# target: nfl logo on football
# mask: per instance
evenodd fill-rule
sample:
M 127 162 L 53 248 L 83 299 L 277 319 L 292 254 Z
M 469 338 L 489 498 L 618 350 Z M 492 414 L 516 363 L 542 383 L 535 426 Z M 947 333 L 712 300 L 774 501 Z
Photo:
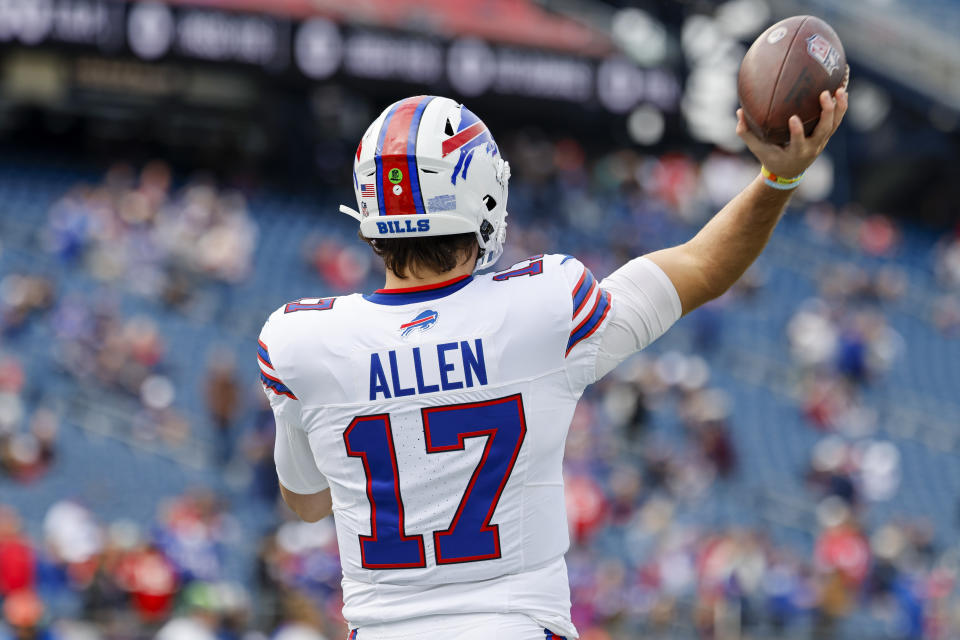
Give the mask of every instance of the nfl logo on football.
M 827 73 L 832 75 L 834 71 L 839 68 L 839 53 L 830 43 L 827 39 L 819 34 L 814 34 L 807 39 L 807 50 L 809 55 L 819 62 L 826 69 Z

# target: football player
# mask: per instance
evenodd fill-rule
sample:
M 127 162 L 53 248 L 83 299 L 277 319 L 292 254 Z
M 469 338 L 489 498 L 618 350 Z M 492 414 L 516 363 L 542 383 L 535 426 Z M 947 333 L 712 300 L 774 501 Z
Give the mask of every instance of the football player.
M 302 518 L 310 522 L 334 513 L 343 574 L 344 612 L 353 639 L 534 640 L 575 637 L 564 556 L 569 544 L 562 474 L 563 446 L 574 408 L 585 388 L 664 333 L 680 317 L 727 290 L 762 251 L 802 174 L 823 149 L 847 110 L 847 94 L 821 95 L 822 118 L 808 138 L 798 118 L 790 120 L 791 142 L 785 147 L 765 144 L 750 133 L 740 113 L 737 131 L 765 170 L 686 243 L 633 259 L 600 282 L 576 257 L 560 254 L 536 255 L 501 271 L 479 273 L 496 263 L 505 241 L 509 168 L 486 125 L 464 106 L 444 97 L 416 96 L 392 104 L 369 126 L 355 154 L 354 184 L 359 210 L 340 207 L 359 222 L 360 235 L 387 266 L 385 287 L 370 294 L 295 300 L 276 310 L 263 327 L 257 352 L 262 379 L 277 419 L 275 460 L 284 500 Z

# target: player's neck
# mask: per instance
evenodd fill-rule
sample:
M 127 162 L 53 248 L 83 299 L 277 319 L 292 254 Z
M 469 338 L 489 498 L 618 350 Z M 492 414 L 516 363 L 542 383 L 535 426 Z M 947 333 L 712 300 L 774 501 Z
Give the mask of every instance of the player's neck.
M 388 268 L 386 271 L 385 289 L 400 289 L 433 285 L 459 278 L 472 273 L 472 269 L 469 264 L 464 263 L 451 270 L 443 272 L 437 272 L 422 270 L 415 274 L 408 270 L 405 278 L 401 278 Z

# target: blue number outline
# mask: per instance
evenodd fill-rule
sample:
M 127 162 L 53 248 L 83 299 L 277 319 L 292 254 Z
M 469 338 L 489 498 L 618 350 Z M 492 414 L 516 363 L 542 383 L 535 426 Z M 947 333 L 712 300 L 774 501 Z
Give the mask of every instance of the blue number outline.
M 523 261 L 517 263 L 507 270 L 497 273 L 492 279 L 499 282 L 509 280 L 510 278 L 527 275 L 532 277 L 543 273 L 543 264 L 542 260 L 543 254 L 530 257 Z M 519 268 L 515 265 L 523 263 L 521 262 L 530 262 L 527 266 Z
M 331 309 L 336 299 L 334 296 L 329 298 L 319 298 L 317 303 L 304 304 L 301 302 L 304 298 L 297 299 L 286 304 L 284 310 L 284 314 L 300 311 L 322 311 Z
M 370 415 L 355 417 L 344 432 L 343 437 L 348 456 L 360 458 L 362 463 L 366 480 L 366 491 L 370 507 L 370 535 L 359 534 L 361 557 L 361 565 L 368 569 L 396 569 L 423 568 L 427 565 L 422 534 L 410 536 L 405 533 L 405 516 L 399 481 L 399 474 L 390 418 L 388 413 Z M 415 540 L 418 546 L 419 558 L 416 562 L 386 563 L 375 563 L 367 561 L 366 543 L 384 543 L 380 536 L 379 522 L 377 516 L 377 501 L 374 497 L 373 488 L 373 477 L 369 463 L 367 450 L 354 450 L 350 442 L 350 437 L 357 425 L 364 422 L 381 422 L 384 427 L 384 435 L 392 467 L 393 488 L 398 508 L 398 521 L 397 532 L 400 543 Z M 381 504 L 381 512 L 386 511 L 385 505 Z M 388 534 L 393 535 L 392 529 Z
M 483 454 L 472 474 L 453 518 L 447 529 L 433 532 L 435 556 L 438 565 L 462 563 L 497 559 L 501 557 L 499 525 L 490 523 L 504 489 L 512 473 L 526 434 L 526 424 L 521 393 L 496 399 L 425 408 L 421 409 L 425 435 L 425 446 L 428 454 L 452 451 L 464 451 L 467 438 L 486 437 Z M 513 445 L 510 459 L 503 472 L 479 530 L 484 533 L 492 532 L 493 548 L 491 552 L 469 556 L 443 557 L 443 540 L 455 535 L 462 516 L 467 507 L 476 485 L 487 463 L 498 434 L 507 430 L 504 424 L 484 428 L 456 431 L 457 440 L 452 444 L 434 446 L 429 415 L 442 412 L 455 411 L 462 413 L 467 410 L 501 405 L 515 401 L 517 407 L 519 432 Z

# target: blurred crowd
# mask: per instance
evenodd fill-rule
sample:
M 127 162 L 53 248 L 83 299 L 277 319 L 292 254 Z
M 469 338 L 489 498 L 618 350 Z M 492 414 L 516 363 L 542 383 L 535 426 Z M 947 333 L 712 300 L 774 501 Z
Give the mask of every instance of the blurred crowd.
M 207 491 L 197 491 L 166 500 L 150 525 L 123 519 L 104 525 L 91 511 L 75 501 L 63 500 L 51 505 L 42 520 L 39 540 L 28 537 L 15 510 L 0 506 L 0 596 L 5 627 L 0 637 L 21 640 L 72 640 L 157 638 L 161 640 L 264 640 L 268 635 L 253 628 L 271 629 L 274 640 L 319 640 L 339 636 L 340 616 L 330 607 L 329 615 L 319 610 L 295 587 L 328 583 L 328 593 L 338 581 L 339 565 L 336 561 L 319 573 L 316 566 L 298 566 L 312 548 L 331 543 L 333 536 L 330 527 L 300 532 L 303 523 L 286 523 L 263 541 L 251 582 L 226 579 L 223 562 L 245 542 L 230 512 L 219 498 Z M 324 634 L 329 627 L 337 630 L 331 637 Z
M 0 508 L 0 596 L 4 623 L 0 639 L 37 640 L 315 640 L 344 637 L 337 551 L 332 523 L 301 524 L 279 505 L 272 456 L 274 423 L 264 397 L 249 384 L 250 353 L 216 347 L 192 356 L 199 373 L 171 366 L 172 345 L 161 320 L 145 311 L 129 312 L 125 295 L 213 326 L 236 303 L 231 293 L 250 279 L 260 231 L 243 195 L 202 177 L 179 184 L 166 165 L 155 161 L 138 170 L 117 164 L 98 183 L 78 185 L 56 200 L 38 231 L 43 255 L 95 283 L 94 289 L 65 287 L 43 271 L 0 275 L 0 466 L 6 482 L 37 482 L 57 463 L 60 427 L 107 396 L 119 400 L 130 439 L 192 449 L 209 433 L 209 465 L 227 472 L 233 483 L 166 499 L 151 522 L 103 521 L 81 501 L 65 499 L 47 507 L 42 522 L 24 522 L 13 507 Z M 951 638 L 960 633 L 957 547 L 936 536 L 932 523 L 902 518 L 871 519 L 871 507 L 897 495 L 902 473 L 899 448 L 879 433 L 877 412 L 866 393 L 909 353 L 887 314 L 911 289 L 908 274 L 894 262 L 874 269 L 853 258 L 897 256 L 903 232 L 891 219 L 856 209 L 806 205 L 802 228 L 816 241 L 841 247 L 852 259 L 815 265 L 815 296 L 797 300 L 778 338 L 787 346 L 778 365 L 793 394 L 789 401 L 817 441 L 797 470 L 796 539 L 774 535 L 741 448 L 742 408 L 715 375 L 735 346 L 725 332 L 727 313 L 740 304 L 764 313 L 757 300 L 767 286 L 765 268 L 752 269 L 732 292 L 688 318 L 688 347 L 640 354 L 586 394 L 573 419 L 566 454 L 567 505 L 573 543 L 568 558 L 575 619 L 584 640 L 632 638 L 851 637 L 842 626 L 852 615 L 870 619 L 895 638 Z M 700 159 L 683 154 L 645 155 L 626 149 L 592 159 L 577 143 L 520 132 L 506 139 L 513 170 L 509 242 L 501 266 L 547 249 L 574 253 L 601 275 L 631 257 L 681 240 L 757 173 L 752 161 L 717 152 Z M 324 234 L 299 239 L 305 267 L 323 292 L 333 294 L 379 286 L 378 264 L 355 238 Z M 960 231 L 930 253 L 939 289 L 929 320 L 947 336 L 960 331 Z M 16 351 L 21 336 L 39 324 L 46 328 L 51 363 L 71 391 L 66 409 L 51 409 L 33 395 L 27 361 Z M 703 515 L 739 503 L 759 516 L 748 522 Z M 270 514 L 258 529 L 238 517 L 253 504 Z M 201 407 L 184 407 L 184 387 L 201 380 Z
M 196 294 L 210 290 L 196 285 L 210 281 L 227 285 L 240 283 L 249 275 L 257 237 L 257 228 L 248 212 L 245 198 L 239 191 L 218 189 L 211 177 L 196 177 L 178 190 L 173 188 L 170 168 L 160 160 L 147 164 L 139 173 L 125 163 L 112 166 L 100 184 L 79 184 L 52 205 L 41 240 L 45 250 L 68 264 L 82 265 L 86 271 L 99 280 L 179 308 L 200 304 L 215 307 L 221 300 L 198 300 Z
M 28 390 L 24 362 L 20 357 L 0 350 L 0 471 L 12 478 L 25 482 L 40 476 L 55 458 L 55 447 L 59 421 L 58 416 L 50 409 L 31 402 L 25 397 Z M 4 338 L 11 339 L 27 326 L 31 319 L 46 312 L 54 303 L 55 293 L 51 280 L 41 276 L 12 273 L 0 278 L 0 348 Z
M 960 224 L 958 224 L 953 234 L 943 239 L 936 248 L 935 273 L 942 292 L 935 301 L 933 312 L 933 320 L 936 325 L 945 335 L 956 338 L 960 335 Z

